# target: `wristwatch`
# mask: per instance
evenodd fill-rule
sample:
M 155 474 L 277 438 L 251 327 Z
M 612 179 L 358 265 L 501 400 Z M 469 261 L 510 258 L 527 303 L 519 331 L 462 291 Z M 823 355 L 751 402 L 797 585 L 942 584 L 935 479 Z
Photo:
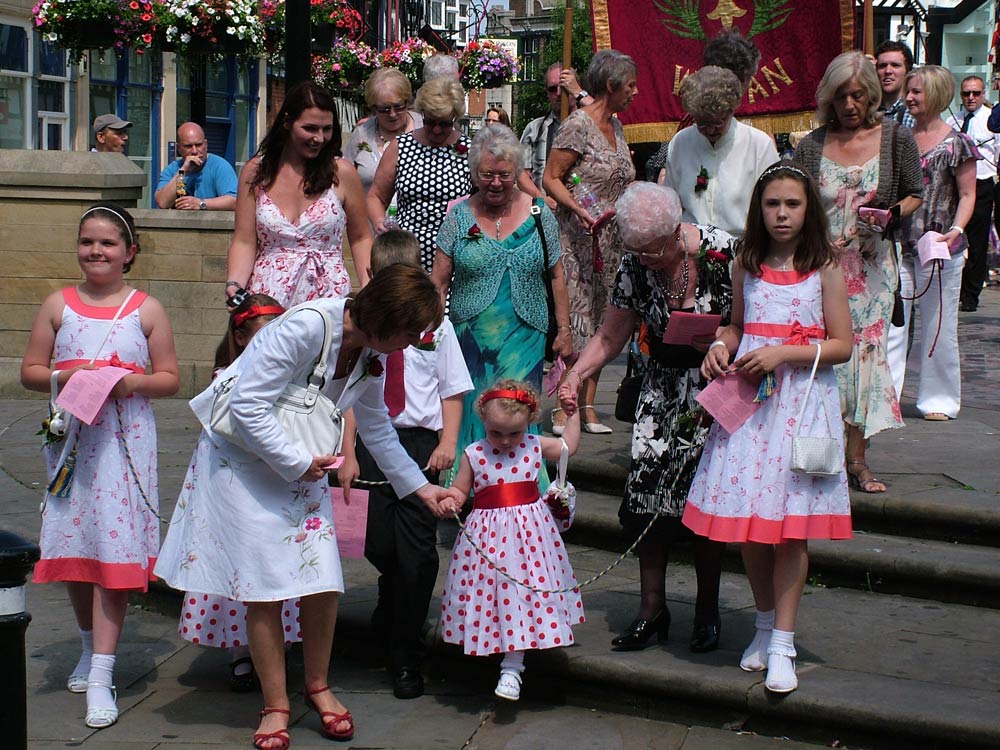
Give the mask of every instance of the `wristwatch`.
M 202 199 L 199 204 L 199 210 L 205 210 L 207 209 L 207 205 L 206 200 Z
M 589 96 L 589 93 L 585 90 L 581 89 L 575 97 L 575 101 L 578 106 L 581 105 L 583 99 Z

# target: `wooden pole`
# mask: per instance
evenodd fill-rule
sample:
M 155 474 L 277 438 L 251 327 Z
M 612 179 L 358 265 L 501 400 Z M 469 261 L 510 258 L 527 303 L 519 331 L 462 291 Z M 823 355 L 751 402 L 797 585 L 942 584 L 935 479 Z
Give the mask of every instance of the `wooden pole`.
M 863 19 L 863 42 L 862 49 L 864 54 L 874 56 L 875 47 L 874 28 L 874 17 L 873 0 L 865 0 L 864 4 Z
M 564 35 L 562 61 L 563 69 L 567 70 L 571 68 L 572 36 L 572 23 L 573 9 L 572 4 L 568 3 L 565 9 L 564 22 Z M 567 92 L 563 90 L 561 96 L 561 105 L 560 120 L 563 121 L 568 117 L 569 111 L 569 100 Z

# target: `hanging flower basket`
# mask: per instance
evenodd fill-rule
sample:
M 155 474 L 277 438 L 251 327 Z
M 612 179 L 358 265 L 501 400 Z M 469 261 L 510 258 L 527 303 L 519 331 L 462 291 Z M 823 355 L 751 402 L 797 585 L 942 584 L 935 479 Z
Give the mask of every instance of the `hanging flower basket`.
M 422 82 L 423 68 L 425 59 L 434 54 L 434 49 L 421 39 L 415 37 L 393 42 L 380 53 L 381 61 L 381 67 L 394 68 L 403 73 L 410 81 L 414 88 L 418 87 Z
M 329 54 L 338 39 L 358 40 L 364 31 L 365 25 L 360 13 L 346 0 L 310 0 L 310 15 L 312 43 L 312 52 L 318 54 Z M 260 15 L 266 31 L 265 45 L 268 53 L 273 59 L 283 56 L 285 45 L 286 8 L 284 0 L 262 0 L 260 7 Z
M 468 44 L 459 56 L 460 78 L 462 85 L 467 89 L 486 89 L 497 88 L 515 80 L 519 69 L 519 62 L 503 48 L 489 40 L 474 40 Z
M 244 59 L 253 59 L 262 55 L 264 47 L 264 28 L 255 4 L 250 0 L 162 0 L 155 5 L 158 21 L 157 43 L 162 49 L 184 55 L 206 55 L 216 57 L 231 55 Z
M 156 18 L 153 3 L 149 0 L 41 0 L 33 9 L 35 25 L 45 40 L 69 51 L 71 61 L 78 62 L 86 50 L 113 50 L 120 55 L 129 47 L 141 54 L 154 45 Z
M 381 59 L 379 53 L 365 43 L 341 39 L 336 40 L 330 53 L 326 55 L 314 55 L 312 59 L 312 79 L 334 93 L 340 94 L 346 90 L 357 90 L 372 72 L 381 66 Z

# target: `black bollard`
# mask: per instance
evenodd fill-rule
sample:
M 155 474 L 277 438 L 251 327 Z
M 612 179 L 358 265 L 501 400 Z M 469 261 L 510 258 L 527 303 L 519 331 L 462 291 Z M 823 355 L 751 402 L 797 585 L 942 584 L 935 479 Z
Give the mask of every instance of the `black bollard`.
M 0 681 L 0 727 L 3 727 L 4 747 L 19 750 L 27 750 L 27 701 L 25 633 L 31 618 L 26 611 L 25 583 L 27 577 L 40 557 L 40 548 L 11 532 L 0 530 L 0 664 L 4 665 L 4 679 Z

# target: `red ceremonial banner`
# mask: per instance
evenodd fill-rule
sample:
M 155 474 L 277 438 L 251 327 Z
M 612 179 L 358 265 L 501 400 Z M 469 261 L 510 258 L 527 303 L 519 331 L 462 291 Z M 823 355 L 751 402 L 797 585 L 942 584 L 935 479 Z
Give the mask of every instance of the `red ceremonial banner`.
M 816 105 L 815 90 L 829 62 L 839 53 L 853 48 L 854 33 L 853 0 L 641 0 L 592 0 L 594 41 L 597 49 L 613 48 L 632 56 L 638 65 L 638 95 L 620 116 L 629 142 L 665 141 L 671 138 L 684 114 L 678 91 L 683 78 L 701 66 L 702 52 L 706 43 L 725 29 L 736 28 L 761 51 L 761 64 L 737 113 L 740 119 L 768 133 L 807 130 Z

